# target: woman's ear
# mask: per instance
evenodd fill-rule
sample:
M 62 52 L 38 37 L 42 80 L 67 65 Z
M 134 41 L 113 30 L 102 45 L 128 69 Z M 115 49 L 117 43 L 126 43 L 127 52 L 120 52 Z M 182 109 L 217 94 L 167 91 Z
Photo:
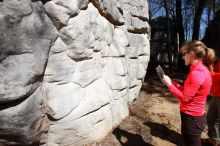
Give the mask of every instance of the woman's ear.
M 192 57 L 193 55 L 194 57 L 195 53 L 194 51 L 190 51 L 189 53 Z

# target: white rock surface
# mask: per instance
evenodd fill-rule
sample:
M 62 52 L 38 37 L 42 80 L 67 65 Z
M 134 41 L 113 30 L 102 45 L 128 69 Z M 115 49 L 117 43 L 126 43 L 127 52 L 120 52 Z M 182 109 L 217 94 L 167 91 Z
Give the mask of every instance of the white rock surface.
M 34 144 L 39 143 L 50 146 L 78 146 L 99 141 L 103 138 L 129 114 L 128 107 L 136 97 L 137 98 L 145 76 L 150 54 L 149 45 L 148 5 L 145 0 L 61 0 L 51 0 L 42 5 L 40 1 L 36 2 L 21 0 L 12 0 L 16 3 L 5 2 L 7 1 L 0 2 L 0 31 L 0 50 L 5 50 L 0 52 L 0 104 L 4 104 L 4 108 L 0 108 L 0 115 L 7 118 L 0 118 L 0 124 L 6 122 L 6 126 L 0 126 L 0 144 Z M 21 126 L 24 119 L 29 118 L 25 124 L 27 133 L 23 135 L 19 136 L 20 124 L 6 121 L 15 115 L 16 121 L 21 120 Z M 31 24 L 23 29 L 19 29 L 27 23 Z M 11 14 L 10 19 L 5 17 L 13 12 L 15 19 Z M 16 141 L 13 141 L 13 136 L 20 138 Z M 13 127 L 14 132 L 10 132 L 9 127 Z M 9 26 L 12 28 L 7 30 L 5 26 Z M 16 42 L 10 43 L 10 39 Z M 11 20 L 13 25 L 9 25 Z

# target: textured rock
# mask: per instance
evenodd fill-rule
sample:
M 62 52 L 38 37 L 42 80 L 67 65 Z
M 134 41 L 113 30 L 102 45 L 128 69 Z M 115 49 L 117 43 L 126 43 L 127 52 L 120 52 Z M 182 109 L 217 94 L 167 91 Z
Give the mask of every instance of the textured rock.
M 49 125 L 46 114 L 44 112 L 45 101 L 44 103 L 45 95 L 44 97 L 42 90 L 42 82 L 44 74 L 50 46 L 56 37 L 57 32 L 49 18 L 45 15 L 43 5 L 39 2 L 34 2 L 23 0 L 18 1 L 14 0 L 10 1 L 4 1 L 0 3 L 0 77 L 0 137 L 4 139 L 3 143 L 20 144 L 22 145 L 43 142 L 47 142 L 46 133 Z
M 0 118 L 0 145 L 13 144 L 18 145 L 43 144 L 51 146 L 60 145 L 82 145 L 98 141 L 103 138 L 129 114 L 128 109 L 129 104 L 138 96 L 146 71 L 149 60 L 149 40 L 148 33 L 149 29 L 148 20 L 148 7 L 145 0 L 138 1 L 130 0 L 114 0 L 110 1 L 106 0 L 59 0 L 43 1 L 44 5 L 39 1 L 12 0 L 0 2 Z

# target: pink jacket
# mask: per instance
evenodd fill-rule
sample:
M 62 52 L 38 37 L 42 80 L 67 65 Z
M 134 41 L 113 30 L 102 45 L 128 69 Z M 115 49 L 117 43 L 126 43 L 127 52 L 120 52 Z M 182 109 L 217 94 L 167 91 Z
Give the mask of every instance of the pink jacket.
M 217 63 L 214 67 L 214 71 L 211 72 L 212 79 L 212 83 L 211 94 L 216 97 L 219 97 L 220 99 L 220 58 Z
M 190 66 L 190 71 L 184 83 L 184 86 L 180 86 L 180 85 L 174 82 L 168 88 L 171 92 L 180 102 L 180 111 L 187 114 L 194 116 L 200 116 L 204 114 L 205 112 L 204 107 L 206 102 L 206 98 L 209 93 L 211 88 L 212 82 L 211 76 L 209 70 L 202 64 L 202 60 Z

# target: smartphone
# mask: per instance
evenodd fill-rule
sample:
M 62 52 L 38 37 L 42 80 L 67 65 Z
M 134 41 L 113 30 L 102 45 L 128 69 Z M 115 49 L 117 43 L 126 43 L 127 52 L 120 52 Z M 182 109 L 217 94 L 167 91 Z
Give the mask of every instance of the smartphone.
M 159 64 L 156 68 L 157 73 L 160 79 L 163 79 L 163 75 L 165 75 L 165 74 L 163 70 Z

